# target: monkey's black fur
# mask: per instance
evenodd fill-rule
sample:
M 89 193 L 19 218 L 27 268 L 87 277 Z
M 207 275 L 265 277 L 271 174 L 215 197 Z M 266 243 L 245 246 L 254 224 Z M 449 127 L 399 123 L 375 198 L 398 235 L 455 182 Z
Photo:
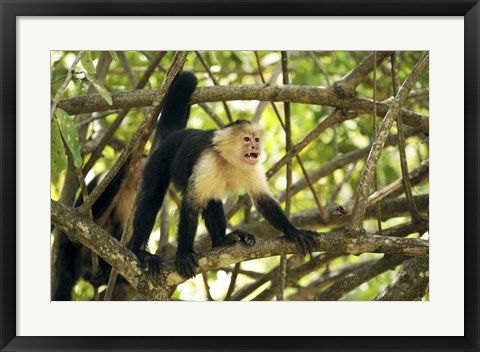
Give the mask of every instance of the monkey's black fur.
M 70 301 L 73 287 L 80 277 L 91 280 L 93 284 L 97 286 L 103 283 L 108 276 L 111 269 L 110 265 L 99 257 L 99 272 L 95 278 L 91 277 L 91 264 L 88 256 L 89 252 L 79 243 L 75 243 L 70 240 L 65 233 L 61 233 L 59 237 L 59 243 L 58 254 L 56 262 L 56 269 L 57 279 L 55 292 L 53 300 L 58 301 Z M 98 220 L 105 212 L 119 191 L 122 181 L 126 174 L 127 162 L 120 169 L 102 194 L 92 206 L 92 212 L 94 220 Z M 111 225 L 113 226 L 111 234 L 119 240 L 125 224 L 120 222 L 112 217 Z M 87 186 L 89 194 L 96 187 L 99 182 L 101 175 L 97 175 Z M 75 208 L 83 204 L 83 196 L 80 194 L 75 203 Z
M 194 277 L 198 262 L 193 246 L 199 215 L 203 217 L 214 247 L 240 241 L 252 246 L 255 242 L 253 235 L 240 231 L 235 231 L 226 236 L 226 221 L 222 203 L 219 199 L 211 199 L 205 204 L 199 207 L 189 185 L 194 168 L 204 153 L 213 151 L 213 140 L 216 131 L 204 131 L 185 128 L 190 110 L 189 102 L 197 83 L 195 75 L 189 72 L 182 72 L 174 80 L 167 93 L 155 136 L 157 145 L 146 164 L 143 174 L 134 217 L 131 249 L 143 262 L 148 272 L 152 274 L 158 273 L 160 269 L 160 259 L 146 251 L 146 245 L 170 181 L 183 193 L 178 228 L 178 247 L 176 257 L 176 268 L 181 275 L 186 278 Z M 283 232 L 288 238 L 295 242 L 297 246 L 304 254 L 310 252 L 315 239 L 314 232 L 298 229 L 292 225 L 277 203 L 269 194 L 256 194 L 252 196 L 257 208 L 272 225 Z M 250 125 L 249 121 L 239 120 L 229 124 L 224 128 L 243 128 L 242 125 Z M 266 180 L 261 179 L 259 183 L 266 184 Z M 220 154 L 216 154 L 218 159 L 222 158 Z M 220 162 L 227 162 L 223 158 Z

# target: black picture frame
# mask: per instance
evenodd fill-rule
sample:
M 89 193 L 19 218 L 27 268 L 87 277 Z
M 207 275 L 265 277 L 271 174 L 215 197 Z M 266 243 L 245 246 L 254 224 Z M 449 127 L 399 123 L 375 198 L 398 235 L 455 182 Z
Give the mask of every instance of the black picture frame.
M 478 306 L 480 294 L 478 288 L 479 277 L 478 204 L 478 176 L 480 99 L 479 60 L 480 6 L 478 1 L 439 0 L 405 1 L 285 0 L 281 1 L 253 0 L 237 1 L 233 0 L 105 1 L 88 2 L 76 0 L 70 1 L 40 0 L 14 1 L 0 0 L 1 21 L 0 96 L 1 115 L 0 120 L 0 213 L 0 264 L 0 351 L 141 351 L 207 350 L 264 351 L 268 350 L 297 351 L 339 351 L 343 350 L 362 351 L 380 350 L 413 351 L 479 351 L 479 317 Z M 249 337 L 36 337 L 16 336 L 16 327 L 16 150 L 16 17 L 21 16 L 140 16 L 144 15 L 183 16 L 198 15 L 221 16 L 285 16 L 316 16 L 393 16 L 463 16 L 465 27 L 465 182 L 466 189 L 465 198 L 465 335 L 461 337 Z M 356 317 L 361 325 L 361 317 Z

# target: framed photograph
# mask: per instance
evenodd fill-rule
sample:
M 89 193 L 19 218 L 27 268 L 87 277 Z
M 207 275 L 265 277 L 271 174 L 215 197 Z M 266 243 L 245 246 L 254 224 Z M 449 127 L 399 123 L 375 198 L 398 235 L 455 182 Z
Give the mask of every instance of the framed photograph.
M 253 4 L 224 1 L 127 3 L 68 1 L 57 4 L 40 1 L 2 4 L 1 127 L 1 350 L 294 350 L 478 350 L 478 273 L 477 208 L 479 11 L 478 2 L 330 2 L 317 0 L 307 3 L 261 1 Z

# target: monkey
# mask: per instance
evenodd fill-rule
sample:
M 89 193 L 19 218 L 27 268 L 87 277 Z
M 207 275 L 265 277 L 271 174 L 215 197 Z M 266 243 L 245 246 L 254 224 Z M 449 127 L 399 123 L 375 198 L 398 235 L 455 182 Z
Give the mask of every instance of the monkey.
M 158 274 L 161 266 L 160 258 L 146 251 L 146 244 L 170 182 L 182 193 L 177 239 L 178 244 L 175 260 L 175 268 L 184 279 L 195 277 L 195 270 L 199 265 L 197 256 L 193 246 L 200 213 L 204 219 L 213 247 L 239 242 L 250 246 L 255 244 L 255 237 L 251 234 L 238 230 L 226 235 L 226 221 L 222 203 L 222 199 L 238 189 L 245 189 L 252 199 L 255 206 L 265 219 L 294 243 L 304 256 L 311 252 L 316 239 L 316 232 L 297 228 L 289 220 L 270 192 L 265 174 L 260 165 L 261 148 L 265 135 L 261 125 L 244 120 L 240 120 L 230 123 L 220 130 L 199 130 L 186 128 L 190 112 L 190 99 L 197 85 L 197 78 L 192 72 L 185 71 L 178 74 L 167 91 L 155 134 L 157 146 L 148 158 L 143 173 L 133 219 L 133 230 L 130 248 L 143 264 L 146 271 L 152 275 Z
M 56 268 L 57 278 L 55 291 L 53 296 L 53 300 L 58 301 L 70 301 L 73 288 L 79 279 L 82 278 L 90 282 L 93 286 L 98 287 L 107 282 L 109 274 L 112 267 L 101 258 L 99 258 L 99 271 L 92 277 L 90 255 L 90 251 L 79 243 L 72 242 L 65 233 L 60 233 L 59 240 L 58 256 L 55 264 Z M 119 240 L 127 223 L 131 207 L 134 201 L 143 168 L 147 159 L 143 157 L 135 166 L 134 172 L 129 178 L 123 190 L 119 193 L 121 184 L 123 180 L 127 175 L 127 168 L 129 164 L 129 158 L 123 165 L 92 207 L 92 213 L 94 221 L 98 221 L 104 214 L 116 196 L 117 196 L 116 204 L 108 218 L 102 228 Z M 100 180 L 103 175 L 97 175 L 88 183 L 87 188 L 89 193 L 97 186 Z M 83 204 L 83 197 L 80 193 L 73 206 L 77 207 Z

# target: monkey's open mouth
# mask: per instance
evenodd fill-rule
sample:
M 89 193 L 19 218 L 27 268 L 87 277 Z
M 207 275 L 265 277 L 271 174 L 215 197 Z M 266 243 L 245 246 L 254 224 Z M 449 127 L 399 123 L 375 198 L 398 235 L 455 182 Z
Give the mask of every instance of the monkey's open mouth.
M 257 160 L 259 156 L 259 153 L 251 152 L 253 153 L 250 153 L 244 154 L 244 157 L 249 160 Z

